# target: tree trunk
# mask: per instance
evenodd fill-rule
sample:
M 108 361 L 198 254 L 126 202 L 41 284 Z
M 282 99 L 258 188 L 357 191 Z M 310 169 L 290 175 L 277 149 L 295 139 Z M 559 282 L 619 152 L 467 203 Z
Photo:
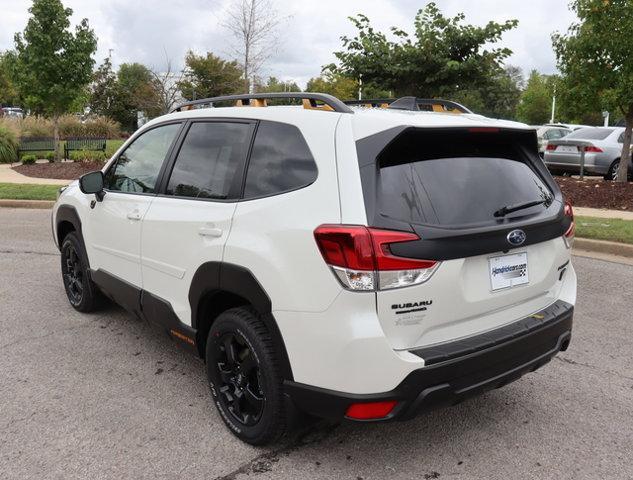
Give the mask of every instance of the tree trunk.
M 631 146 L 633 130 L 633 111 L 629 110 L 625 117 L 625 130 L 623 140 L 623 144 L 620 162 L 617 174 L 617 182 L 626 182 L 628 177 L 628 170 L 631 154 Z
M 54 128 L 54 135 L 55 161 L 60 161 L 61 159 L 61 154 L 59 134 L 59 116 L 55 115 L 53 120 Z

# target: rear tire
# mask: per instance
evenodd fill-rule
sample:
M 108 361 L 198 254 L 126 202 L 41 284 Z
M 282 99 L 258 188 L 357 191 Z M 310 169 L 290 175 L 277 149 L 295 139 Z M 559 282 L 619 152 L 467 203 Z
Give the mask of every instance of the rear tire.
M 282 377 L 277 353 L 274 348 L 272 339 L 265 325 L 252 309 L 245 307 L 238 307 L 223 312 L 214 322 L 209 332 L 206 348 L 207 376 L 213 398 L 220 415 L 227 426 L 238 438 L 252 445 L 262 445 L 276 442 L 286 431 L 287 417 L 283 392 Z
M 72 232 L 66 235 L 62 242 L 61 251 L 61 262 L 62 278 L 67 297 L 72 307 L 81 312 L 86 313 L 96 310 L 99 304 L 100 296 L 100 292 L 90 278 L 87 256 L 83 244 L 75 232 Z

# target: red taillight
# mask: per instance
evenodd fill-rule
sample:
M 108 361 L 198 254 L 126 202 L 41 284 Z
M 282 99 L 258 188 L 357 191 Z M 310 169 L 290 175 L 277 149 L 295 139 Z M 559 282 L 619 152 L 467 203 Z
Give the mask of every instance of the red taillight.
M 594 146 L 585 146 L 584 149 L 585 152 L 590 153 L 601 153 L 604 151 L 598 147 Z
M 379 229 L 362 226 L 336 225 L 322 225 L 314 231 L 316 241 L 326 263 L 332 267 L 345 287 L 355 290 L 374 290 L 377 282 L 381 288 L 393 288 L 410 284 L 421 283 L 431 276 L 439 262 L 434 261 L 406 258 L 393 255 L 390 246 L 397 243 L 421 240 L 415 233 Z M 411 278 L 404 278 L 407 274 Z
M 546 147 L 546 150 L 549 151 L 555 151 L 557 147 L 557 145 L 548 144 Z
M 571 223 L 564 235 L 565 245 L 566 243 L 567 248 L 571 248 L 573 244 L 573 241 L 575 237 L 575 223 L 572 205 L 570 202 L 566 201 L 564 207 L 564 214 L 571 219 Z
M 328 225 L 322 225 L 315 230 L 314 234 L 318 245 L 325 260 L 329 265 L 358 270 L 375 270 L 375 265 L 373 247 L 372 242 L 366 227 L 360 226 Z
M 391 413 L 397 404 L 397 401 L 381 401 L 383 402 L 360 403 L 356 403 L 349 406 L 345 415 L 347 418 L 359 420 L 373 420 L 385 418 Z

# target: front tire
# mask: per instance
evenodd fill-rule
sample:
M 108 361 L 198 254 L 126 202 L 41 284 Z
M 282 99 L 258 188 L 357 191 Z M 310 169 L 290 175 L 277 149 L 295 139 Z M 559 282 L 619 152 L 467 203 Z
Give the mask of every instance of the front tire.
M 86 313 L 96 310 L 98 303 L 99 290 L 90 278 L 87 257 L 82 243 L 76 233 L 72 232 L 66 236 L 62 242 L 61 253 L 61 266 L 63 283 L 70 304 L 77 310 L 81 312 Z
M 609 181 L 613 181 L 617 180 L 617 172 L 619 167 L 620 161 L 619 159 L 613 162 L 610 167 L 608 171 L 604 176 L 604 180 Z
M 285 433 L 287 421 L 279 363 L 272 339 L 265 325 L 251 308 L 239 307 L 224 311 L 211 326 L 206 346 L 207 375 L 213 399 L 224 422 L 237 437 L 251 445 L 263 445 L 277 441 Z

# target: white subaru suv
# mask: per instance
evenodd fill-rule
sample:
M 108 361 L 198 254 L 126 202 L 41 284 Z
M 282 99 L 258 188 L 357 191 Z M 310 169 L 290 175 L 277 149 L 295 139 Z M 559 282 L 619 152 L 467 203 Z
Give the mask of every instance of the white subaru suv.
M 535 131 L 526 125 L 477 116 L 449 101 L 423 101 L 412 97 L 355 107 L 325 94 L 289 93 L 230 96 L 190 102 L 140 128 L 100 171 L 87 174 L 61 192 L 52 214 L 54 238 L 61 252 L 63 282 L 71 306 L 84 313 L 95 309 L 102 294 L 155 326 L 205 359 L 212 397 L 224 422 L 240 439 L 256 445 L 278 440 L 298 412 L 331 420 L 372 421 L 401 420 L 438 406 L 455 404 L 472 395 L 504 385 L 542 366 L 570 343 L 577 279 L 569 257 L 574 234 L 573 212 L 540 159 Z M 272 106 L 292 98 L 301 104 Z

